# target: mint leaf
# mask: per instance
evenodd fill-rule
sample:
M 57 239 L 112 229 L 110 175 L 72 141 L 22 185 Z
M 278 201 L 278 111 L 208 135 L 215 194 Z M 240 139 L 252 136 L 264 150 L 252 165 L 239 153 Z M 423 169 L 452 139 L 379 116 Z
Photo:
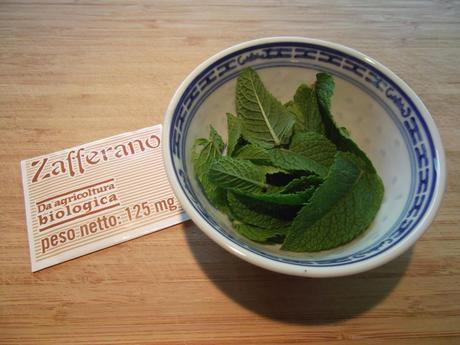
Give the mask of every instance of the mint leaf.
M 351 138 L 347 129 L 343 127 L 339 128 L 336 123 L 331 112 L 331 98 L 335 87 L 333 79 L 331 75 L 324 73 L 320 73 L 316 75 L 317 80 L 316 83 L 316 90 L 319 104 L 327 137 L 336 145 L 338 150 L 353 153 L 365 161 L 367 168 L 370 172 L 376 172 L 372 163 L 367 156 Z
M 257 74 L 254 70 L 247 68 L 241 72 L 237 80 L 236 93 L 236 108 L 238 117 L 242 120 L 242 133 L 244 138 L 251 143 L 260 145 L 265 148 L 269 148 L 283 144 L 287 144 L 290 138 L 295 121 L 294 117 L 265 87 Z
M 210 130 L 209 139 L 202 138 L 198 138 L 195 142 L 192 149 L 192 161 L 196 175 L 205 194 L 212 204 L 218 208 L 222 208 L 226 204 L 225 197 L 226 192 L 210 181 L 209 174 L 210 166 L 221 157 L 224 149 L 224 144 L 220 136 L 215 129 L 211 125 Z M 202 150 L 198 150 L 200 146 Z
M 278 193 L 282 193 L 284 190 L 284 186 L 268 185 L 267 189 L 267 193 L 272 194 Z
M 211 182 L 220 187 L 226 189 L 238 189 L 242 191 L 259 191 L 266 187 L 265 178 L 265 172 L 266 171 L 249 161 L 236 159 L 227 156 L 223 156 L 212 164 L 210 168 L 209 175 Z
M 241 135 L 241 123 L 239 118 L 230 113 L 226 113 L 227 118 L 228 136 L 227 151 L 227 155 L 229 156 L 233 156 L 234 151 L 240 139 Z
M 274 174 L 270 174 L 266 175 L 266 180 L 267 184 L 283 188 L 294 179 L 307 175 L 312 173 L 301 171 L 291 171 L 283 170 L 279 172 Z
M 301 154 L 302 156 L 315 161 L 323 165 L 328 167 L 334 162 L 334 158 L 337 150 L 335 145 L 329 140 L 324 136 L 314 132 L 296 132 L 293 136 L 289 149 L 294 152 Z
M 307 176 L 302 176 L 298 178 L 296 178 L 292 180 L 282 189 L 282 193 L 292 193 L 305 190 L 306 189 L 312 187 L 316 187 L 323 182 L 323 179 L 315 175 L 309 175 Z
M 311 88 L 304 84 L 301 84 L 298 88 L 294 97 L 294 102 L 297 107 L 302 115 L 299 122 L 299 127 L 304 131 L 312 131 L 320 133 L 324 133 L 324 127 L 318 105 L 317 95 L 315 91 L 315 87 Z
M 272 175 L 280 173 L 286 173 L 286 171 L 280 168 L 274 166 L 266 165 L 258 165 L 260 169 L 264 172 L 265 175 Z
M 283 105 L 294 117 L 295 118 L 295 122 L 294 129 L 298 131 L 304 131 L 305 129 L 305 117 L 301 110 L 299 108 L 297 104 L 293 101 L 290 101 Z
M 344 127 L 338 127 L 338 133 L 336 139 L 337 146 L 340 150 L 354 153 L 356 155 L 362 159 L 366 164 L 366 169 L 371 172 L 376 173 L 376 171 L 371 161 L 368 157 L 365 152 L 361 150 L 359 146 L 352 140 L 350 136 L 350 132 Z M 332 115 L 330 115 L 330 116 L 332 120 Z
M 267 151 L 259 145 L 251 144 L 247 144 L 235 152 L 234 157 L 239 159 L 243 159 L 250 160 L 257 164 L 271 164 L 271 158 Z
M 298 155 L 285 149 L 275 149 L 267 150 L 255 144 L 247 144 L 236 152 L 234 158 L 249 160 L 256 164 L 266 166 L 266 173 L 271 174 L 280 172 L 287 173 L 287 170 L 306 170 L 318 173 L 326 174 L 328 170 L 314 162 L 312 162 L 310 158 L 303 155 Z M 327 157 L 323 159 L 319 159 L 320 163 L 324 163 L 321 161 L 327 161 Z M 335 148 L 332 157 L 332 160 L 335 153 Z M 271 168 L 269 164 L 275 165 Z M 299 142 L 297 146 L 302 146 Z M 325 137 L 324 139 L 330 144 Z M 314 154 L 313 157 L 317 158 Z
M 268 202 L 260 201 L 253 199 L 249 198 L 246 196 L 237 192 L 232 191 L 228 191 L 228 193 L 232 193 L 240 202 L 244 204 L 246 208 L 251 209 L 255 211 L 269 216 L 273 218 L 280 219 L 284 221 L 291 222 L 303 205 L 289 205 L 275 204 Z
M 231 213 L 234 218 L 244 223 L 263 228 L 281 228 L 285 227 L 289 225 L 289 221 L 278 218 L 273 216 L 269 214 L 269 209 L 265 209 L 258 207 L 257 203 L 251 203 L 247 198 L 238 195 L 232 192 L 228 192 L 228 205 Z
M 232 190 L 236 193 L 245 196 L 249 200 L 253 200 L 272 204 L 283 205 L 301 205 L 307 203 L 311 197 L 314 191 L 314 188 L 309 188 L 304 190 L 288 194 L 276 193 L 243 193 L 238 190 Z
M 289 227 L 266 228 L 262 228 L 241 223 L 235 222 L 234 226 L 237 232 L 249 239 L 254 241 L 264 243 L 269 241 L 278 242 L 283 239 L 289 228 Z
M 305 157 L 298 153 L 285 149 L 272 149 L 268 151 L 271 158 L 272 164 L 280 168 L 285 170 L 296 171 L 305 171 L 312 172 L 320 176 L 326 176 L 328 169 L 324 166 L 313 160 Z
M 333 78 L 330 74 L 324 73 L 318 73 L 316 76 L 315 90 L 317 95 L 317 99 L 319 104 L 321 108 L 331 109 L 331 98 L 334 92 L 335 84 Z
M 377 174 L 368 171 L 366 162 L 353 154 L 349 153 L 339 152 L 326 180 L 316 191 L 308 204 L 301 209 L 293 222 L 289 232 L 281 249 L 300 252 L 307 251 L 319 251 L 333 248 L 353 240 L 369 226 L 377 213 L 383 197 L 383 184 Z

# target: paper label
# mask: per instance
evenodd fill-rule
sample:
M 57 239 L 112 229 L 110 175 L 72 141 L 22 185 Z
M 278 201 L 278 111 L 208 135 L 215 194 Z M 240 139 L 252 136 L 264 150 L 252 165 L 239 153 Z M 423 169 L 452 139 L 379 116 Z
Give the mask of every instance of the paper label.
M 32 271 L 36 271 L 91 252 L 153 232 L 189 219 L 175 197 L 169 184 L 163 164 L 161 148 L 161 125 L 155 126 L 119 135 L 50 154 L 22 161 L 21 163 Z

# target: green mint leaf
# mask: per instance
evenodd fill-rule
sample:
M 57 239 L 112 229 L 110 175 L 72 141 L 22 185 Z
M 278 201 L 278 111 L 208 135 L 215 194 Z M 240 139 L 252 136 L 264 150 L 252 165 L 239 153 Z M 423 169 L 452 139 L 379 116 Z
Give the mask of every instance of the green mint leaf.
M 210 126 L 210 131 L 209 140 L 215 148 L 220 154 L 222 154 L 224 149 L 225 145 L 222 139 L 222 138 L 214 128 L 213 126 Z
M 280 173 L 286 173 L 286 171 L 278 167 L 267 165 L 258 165 L 265 174 L 266 175 L 272 175 Z
M 226 113 L 227 118 L 228 136 L 227 151 L 227 155 L 232 157 L 235 150 L 235 148 L 236 148 L 241 136 L 241 122 L 239 118 L 230 113 Z
M 362 151 L 358 145 L 352 140 L 350 136 L 350 132 L 344 127 L 338 128 L 338 133 L 336 137 L 337 146 L 340 150 L 353 153 L 362 159 L 366 164 L 366 169 L 370 172 L 376 173 L 375 167 L 364 151 Z M 332 115 L 331 116 L 332 119 Z
M 309 175 L 307 176 L 302 176 L 298 178 L 296 178 L 292 180 L 284 187 L 282 187 L 282 193 L 293 193 L 305 190 L 306 189 L 312 187 L 316 187 L 321 184 L 324 180 L 320 177 L 315 175 Z
M 367 168 L 370 172 L 376 172 L 374 166 L 367 156 L 351 138 L 347 129 L 343 127 L 339 128 L 336 123 L 331 112 L 331 100 L 334 90 L 334 82 L 331 75 L 324 73 L 320 73 L 316 75 L 316 90 L 319 104 L 327 137 L 335 144 L 338 150 L 353 153 L 365 161 Z
M 247 160 L 241 160 L 232 158 L 227 156 L 223 156 L 212 164 L 210 168 L 209 177 L 212 182 L 221 188 L 228 189 L 238 189 L 242 191 L 259 191 L 266 188 L 265 177 L 265 171 L 253 163 Z
M 268 185 L 267 189 L 267 193 L 272 194 L 278 193 L 282 193 L 284 190 L 285 189 L 284 186 Z
M 288 183 L 297 178 L 303 176 L 310 174 L 309 172 L 299 171 L 291 171 L 283 170 L 279 172 L 274 174 L 270 174 L 266 175 L 266 180 L 267 184 L 284 188 Z
M 237 114 L 242 122 L 242 133 L 244 138 L 251 143 L 260 145 L 265 148 L 269 148 L 283 144 L 287 144 L 290 138 L 295 121 L 294 116 L 286 110 L 282 103 L 277 100 L 265 87 L 257 74 L 254 70 L 247 68 L 241 72 L 237 80 L 236 93 L 236 104 Z
M 197 178 L 205 194 L 210 202 L 217 208 L 222 209 L 226 203 L 225 198 L 226 192 L 210 181 L 209 174 L 210 166 L 216 161 L 221 158 L 224 147 L 222 139 L 215 129 L 211 125 L 210 130 L 209 139 L 201 138 L 196 139 L 192 149 L 192 161 Z M 202 150 L 198 150 L 200 146 Z
M 318 73 L 316 76 L 315 90 L 317 95 L 317 99 L 320 106 L 323 108 L 331 109 L 331 99 L 334 91 L 335 85 L 333 78 L 330 74 L 324 73 Z
M 234 158 L 245 160 L 249 160 L 264 169 L 265 174 L 288 173 L 288 172 L 279 167 L 273 166 L 272 163 L 272 158 L 270 154 L 267 150 L 263 148 L 258 145 L 252 144 L 247 144 L 240 149 L 235 153 Z
M 301 115 L 299 123 L 299 128 L 304 131 L 313 131 L 319 133 L 324 133 L 324 127 L 319 109 L 317 95 L 315 91 L 315 87 L 311 88 L 304 84 L 302 84 L 297 88 L 294 98 L 294 102 L 297 108 L 300 112 L 302 116 Z
M 314 173 L 320 176 L 324 176 L 327 174 L 328 168 L 315 161 L 311 159 L 307 158 L 300 154 L 286 149 L 272 149 L 268 151 L 270 155 L 271 159 L 273 165 L 282 169 L 292 171 L 306 171 Z
M 290 227 L 266 228 L 262 228 L 242 223 L 235 222 L 234 225 L 236 231 L 245 237 L 253 241 L 262 243 L 271 242 L 281 242 Z
M 305 157 L 315 161 L 323 165 L 328 167 L 334 162 L 334 158 L 337 150 L 335 145 L 323 135 L 313 132 L 297 132 L 293 135 L 289 149 L 292 151 L 300 154 Z
M 199 153 L 196 150 L 197 147 L 200 146 L 205 146 L 209 141 L 209 139 L 205 138 L 197 138 L 194 143 L 192 151 L 192 156 L 193 154 L 195 158 Z
M 247 144 L 235 152 L 234 157 L 240 159 L 246 160 L 250 160 L 257 164 L 271 164 L 271 158 L 267 151 L 259 145 L 251 144 Z
M 228 192 L 228 205 L 231 213 L 234 218 L 244 223 L 263 228 L 282 228 L 288 226 L 289 222 L 286 220 L 275 217 L 269 214 L 269 209 L 259 207 L 257 203 L 252 202 L 243 196 L 238 195 L 232 192 Z
M 351 138 L 351 134 L 349 130 L 345 127 L 340 127 L 338 128 L 341 134 L 341 135 L 346 137 Z
M 257 201 L 271 204 L 282 205 L 301 205 L 307 203 L 311 197 L 314 192 L 314 188 L 308 188 L 308 189 L 301 191 L 288 194 L 276 193 L 243 193 L 238 190 L 232 190 L 237 194 L 244 196 L 249 200 Z
M 303 205 L 291 205 L 275 204 L 268 202 L 261 201 L 254 199 L 252 199 L 242 194 L 232 191 L 227 191 L 233 193 L 236 198 L 248 208 L 271 217 L 274 218 L 289 222 L 295 217 Z
M 283 105 L 294 117 L 295 118 L 295 122 L 294 129 L 297 131 L 304 131 L 305 129 L 305 117 L 301 110 L 299 108 L 297 104 L 293 101 L 290 101 Z
M 375 217 L 382 202 L 384 189 L 382 182 L 378 175 L 368 171 L 366 162 L 355 155 L 350 153 L 339 152 L 325 182 L 317 188 L 309 203 L 302 208 L 295 219 L 283 244 L 282 249 L 299 252 L 314 252 L 333 248 L 351 241 L 364 231 L 371 223 Z

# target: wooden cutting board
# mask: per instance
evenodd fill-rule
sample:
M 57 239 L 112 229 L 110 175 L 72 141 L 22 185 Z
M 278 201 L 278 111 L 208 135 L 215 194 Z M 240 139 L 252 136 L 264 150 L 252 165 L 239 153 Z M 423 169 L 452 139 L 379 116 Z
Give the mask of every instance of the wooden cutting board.
M 456 1 L 336 1 L 257 1 L 140 1 L 0 1 L 0 344 L 162 344 L 166 345 L 241 344 L 460 344 L 460 90 L 460 3 Z M 273 35 L 297 35 L 330 40 L 356 48 L 385 64 L 405 80 L 425 102 L 440 129 L 448 159 L 449 178 L 444 202 L 432 226 L 410 251 L 381 268 L 351 277 L 321 280 L 295 278 L 272 273 L 252 266 L 223 251 L 189 222 L 32 274 L 30 270 L 19 162 L 24 159 L 159 123 L 176 87 L 197 64 L 222 49 L 245 40 Z

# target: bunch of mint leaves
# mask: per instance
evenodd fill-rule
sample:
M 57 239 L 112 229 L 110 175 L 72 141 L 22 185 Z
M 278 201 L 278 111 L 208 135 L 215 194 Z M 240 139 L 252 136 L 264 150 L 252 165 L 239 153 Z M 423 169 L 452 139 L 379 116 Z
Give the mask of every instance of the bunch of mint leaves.
M 237 80 L 236 93 L 236 116 L 227 112 L 228 135 L 227 146 L 211 125 L 209 138 L 196 138 L 192 151 L 193 166 L 198 180 L 210 203 L 229 216 L 236 231 L 251 240 L 263 243 L 281 243 L 281 250 L 300 252 L 314 252 L 333 248 L 351 241 L 367 229 L 375 217 L 380 207 L 384 192 L 383 183 L 368 157 L 351 138 L 346 128 L 337 126 L 331 113 L 331 100 L 334 89 L 334 82 L 331 75 L 319 72 L 312 86 L 300 85 L 291 101 L 283 104 L 268 91 L 255 71 L 248 68 L 241 72 Z

